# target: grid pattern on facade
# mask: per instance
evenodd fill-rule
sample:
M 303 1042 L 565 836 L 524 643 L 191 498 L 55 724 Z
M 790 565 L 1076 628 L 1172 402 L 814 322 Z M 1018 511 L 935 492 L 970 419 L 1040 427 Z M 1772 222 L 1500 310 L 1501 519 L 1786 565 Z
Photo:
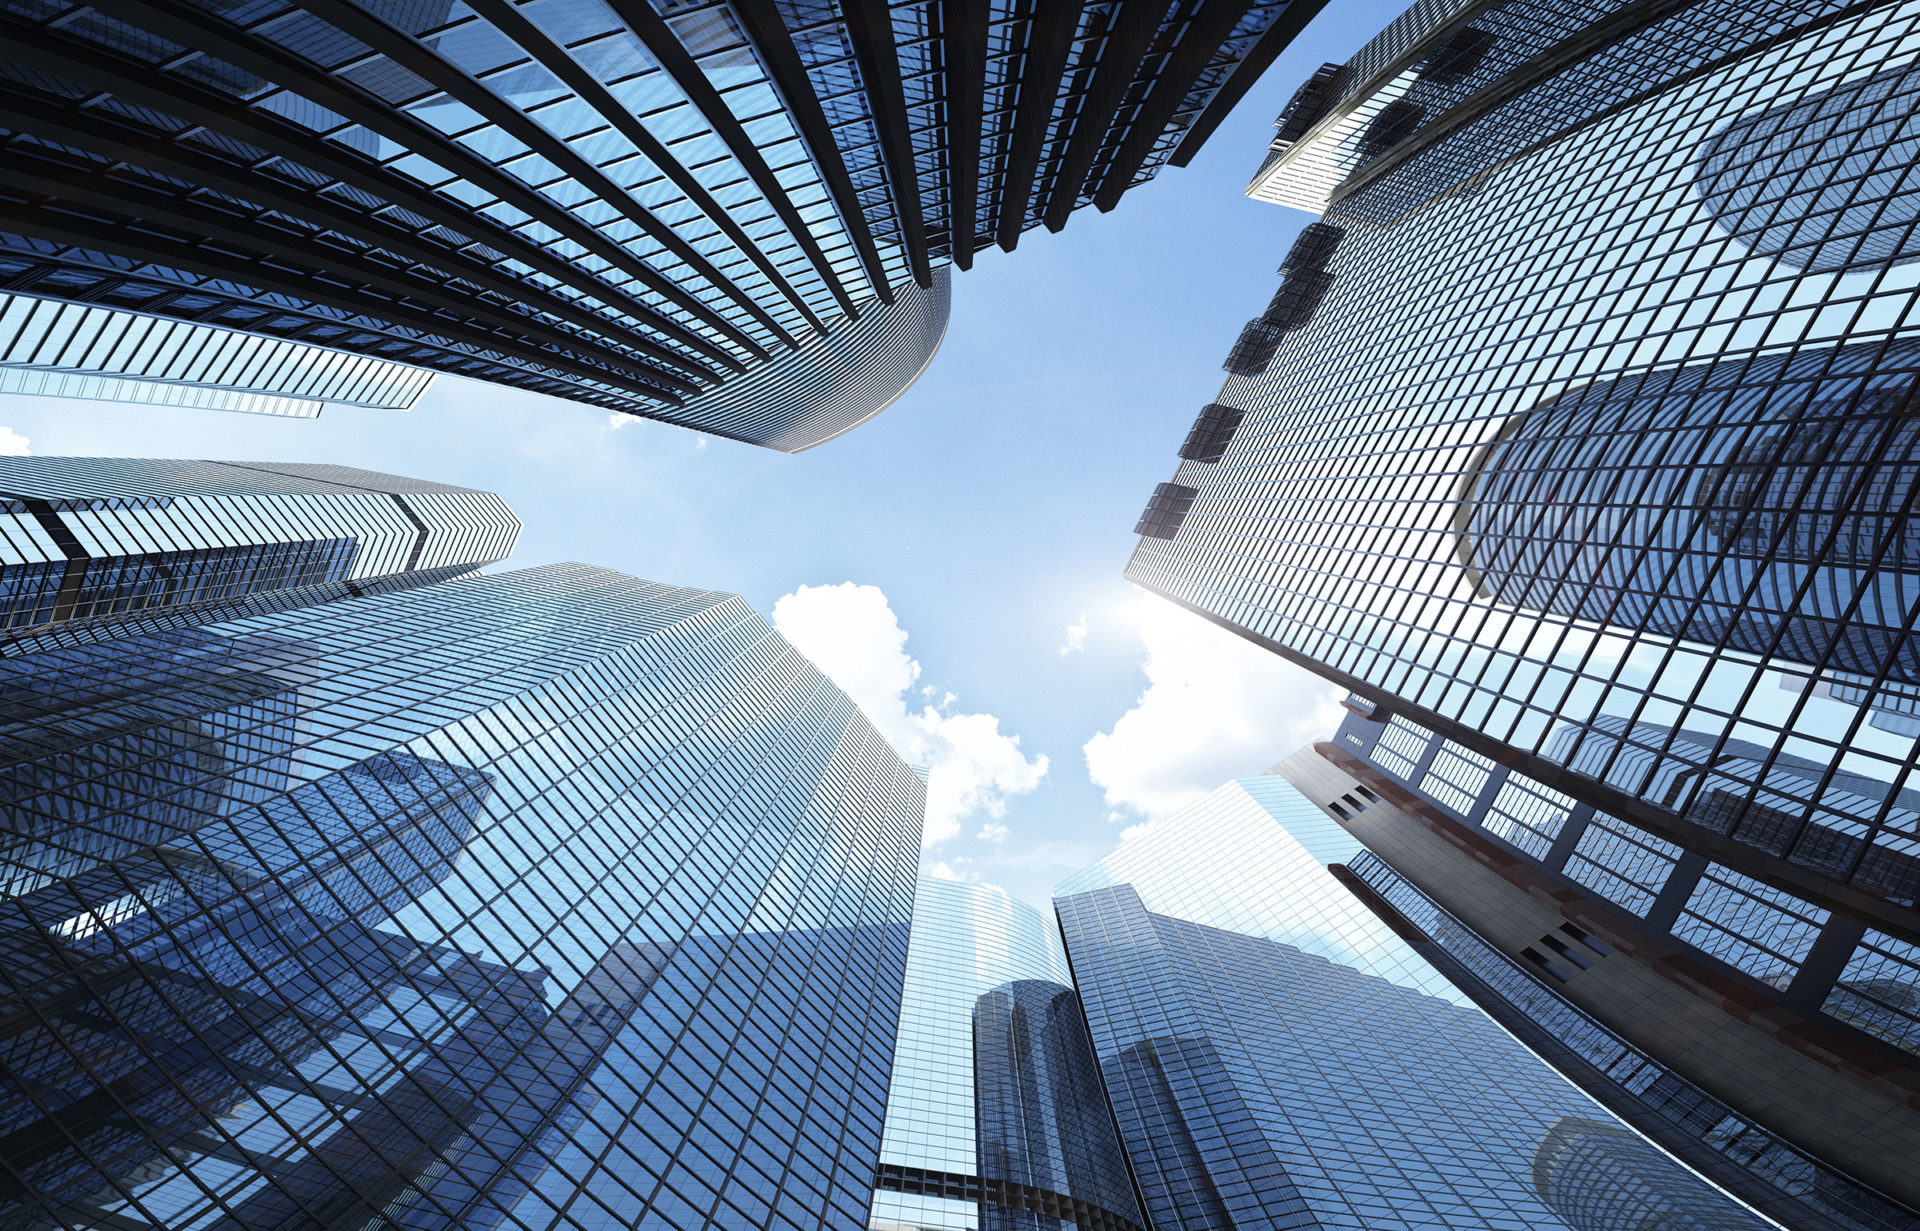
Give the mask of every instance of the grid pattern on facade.
M 1427 995 L 1459 1000 L 1459 993 L 1333 881 L 1325 866 L 1348 859 L 1362 849 L 1357 841 L 1276 774 L 1234 780 L 1121 844 L 1113 853 L 1055 885 L 1056 896 L 1070 896 L 1116 885 L 1130 885 L 1150 911 L 1284 944 Z
M 1356 1228 L 1558 1228 L 1575 1226 L 1541 1200 L 1530 1178 L 1530 1148 L 1560 1117 L 1598 1115 L 1593 1102 L 1544 1069 L 1479 1012 L 1425 996 L 1282 945 L 1148 912 L 1131 888 L 1121 886 L 1055 899 L 1065 938 L 1125 1139 L 1156 1227 Z M 1668 1185 L 1713 1198 L 1695 1177 L 1669 1162 Z
M 261 414 L 287 418 L 318 418 L 325 406 L 317 401 L 202 386 L 162 384 L 121 378 L 17 368 L 0 368 L 0 393 Z
M 1785 988 L 1829 918 L 1829 912 L 1717 865 L 1709 865 L 1701 876 L 1673 928 L 1674 935 L 1767 983 Z
M 978 1173 L 983 1184 L 999 1184 L 1003 1192 L 1061 1194 L 1071 1204 L 1035 1210 L 1026 1202 L 993 1201 L 983 1192 L 982 1231 L 1055 1231 L 1062 1219 L 1085 1227 L 1091 1220 L 1085 1211 L 1100 1211 L 1106 1223 L 1139 1228 L 1141 1221 L 1128 1165 L 1118 1137 L 1077 993 L 1070 987 L 1053 981 L 1027 979 L 1000 985 L 977 998 L 972 1012 Z
M 1486 830 L 1536 859 L 1545 857 L 1570 816 L 1575 801 L 1569 796 L 1524 779 L 1509 778 L 1501 784 L 1482 823 Z
M 1463 815 L 1469 812 L 1488 781 L 1494 762 L 1447 740 L 1435 754 L 1429 770 L 1421 779 L 1419 789 L 1453 811 Z
M 1143 1231 L 1139 1224 L 1068 1195 L 1004 1180 L 983 1179 L 977 1175 L 942 1172 L 882 1163 L 876 1182 L 877 1191 L 927 1195 L 950 1201 L 965 1202 L 992 1207 L 996 1213 L 1039 1216 L 1048 1225 L 1059 1224 L 1094 1231 Z M 874 1224 L 878 1227 L 898 1224 Z
M 1701 732 L 1660 728 L 1603 716 L 1549 744 L 1549 756 L 1612 785 L 1672 808 L 1707 832 L 1733 836 L 1743 845 L 1788 858 L 1800 866 L 1846 877 L 1890 900 L 1910 903 L 1920 892 L 1920 849 L 1906 835 L 1920 831 L 1920 793 L 1911 787 L 1892 792 L 1886 779 L 1854 770 L 1848 760 L 1832 770 L 1810 758 L 1737 739 L 1715 740 Z M 1871 842 L 1858 817 L 1880 813 L 1886 817 L 1883 833 Z M 1882 698 L 1855 694 L 1848 703 L 1879 707 Z M 1809 812 L 1804 801 L 1817 793 L 1820 803 Z
M 1634 914 L 1643 915 L 1650 909 L 1681 854 L 1681 848 L 1613 817 L 1597 813 L 1585 828 L 1565 867 L 1566 875 Z
M 1264 376 L 1229 379 L 1219 398 L 1248 412 L 1219 463 L 1182 466 L 1173 479 L 1199 493 L 1175 539 L 1142 541 L 1127 572 L 1137 583 L 1207 612 L 1379 701 L 1392 697 L 1445 732 L 1514 748 L 1521 766 L 1607 720 L 1696 735 L 1708 764 L 1734 739 L 1759 753 L 1711 765 L 1717 787 L 1737 806 L 1788 786 L 1769 768 L 1790 755 L 1827 771 L 1798 781 L 1780 809 L 1794 834 L 1815 823 L 1839 838 L 1782 854 L 1809 874 L 1909 907 L 1914 888 L 1888 870 L 1919 852 L 1899 802 L 1915 761 L 1914 739 L 1838 689 L 1782 689 L 1781 679 L 1833 671 L 1872 696 L 1879 679 L 1898 691 L 1913 652 L 1916 574 L 1906 561 L 1919 474 L 1906 456 L 1913 342 L 1904 335 L 1920 276 L 1866 243 L 1857 205 L 1899 194 L 1897 178 L 1875 172 L 1880 149 L 1862 150 L 1843 183 L 1780 192 L 1784 209 L 1810 209 L 1797 251 L 1833 241 L 1858 263 L 1816 274 L 1736 240 L 1696 187 L 1707 142 L 1731 126 L 1824 98 L 1823 122 L 1781 132 L 1777 142 L 1806 144 L 1808 167 L 1826 167 L 1856 135 L 1900 158 L 1904 129 L 1872 119 L 1920 42 L 1914 11 L 1889 3 L 1822 22 L 1673 83 L 1648 79 L 1640 97 L 1389 227 L 1352 227 L 1330 264 L 1336 280 L 1313 322 L 1286 337 Z M 1697 6 L 1678 17 L 1727 56 L 1749 47 L 1754 28 Z M 1623 787 L 1586 796 L 1607 811 L 1657 822 L 1676 807 Z M 1501 556 L 1492 528 L 1501 515 L 1518 530 Z M 1675 734 L 1651 758 L 1677 761 Z M 1602 765 L 1578 772 L 1612 786 Z
M 1717 0 L 1704 5 L 1543 2 L 1505 7 L 1476 16 L 1473 26 L 1494 37 L 1473 72 L 1446 80 L 1424 71 L 1405 97 L 1423 107 L 1424 119 L 1409 146 L 1375 166 L 1363 159 L 1333 196 L 1335 207 L 1348 216 L 1378 223 L 1391 222 L 1446 192 L 1473 193 L 1476 175 L 1646 95 L 1671 79 L 1708 68 L 1735 50 L 1812 27 L 1852 7 L 1837 0 L 1806 0 L 1762 9 L 1733 0 Z M 1590 31 L 1604 23 L 1608 34 L 1603 46 L 1594 49 Z
M 993 888 L 922 876 L 915 888 L 912 940 L 907 959 L 900 1024 L 888 1094 L 881 1164 L 980 1178 L 973 1012 L 980 997 L 1021 979 L 1065 984 L 1071 980 L 1055 925 L 1039 911 Z M 876 1227 L 916 1227 L 931 1231 L 978 1231 L 977 1195 L 967 1200 L 923 1189 L 884 1187 L 874 1194 L 870 1223 Z
M 1244 415 L 1240 409 L 1216 403 L 1210 403 L 1202 408 L 1179 451 L 1179 455 L 1184 459 L 1206 462 L 1218 462 Z
M 1411 781 L 1435 736 L 1430 732 L 1396 715 L 1389 718 L 1386 728 L 1380 735 L 1374 751 L 1375 759 L 1389 772 L 1405 781 Z
M 12 640 L 67 626 L 116 624 L 165 612 L 206 614 L 214 607 L 273 594 L 312 601 L 409 574 L 425 581 L 497 561 L 511 553 L 520 525 L 497 495 L 337 466 L 144 459 L 0 457 L 0 635 Z
M 1745 1211 L 1733 1208 L 1704 1185 L 1681 1190 L 1667 1181 L 1674 1162 L 1637 1134 L 1614 1123 L 1570 1115 L 1556 1122 L 1539 1140 L 1532 1157 L 1532 1184 L 1543 1200 L 1574 1227 L 1595 1229 L 1666 1224 L 1726 1231 L 1763 1225 Z
M 1558 1049 L 1584 1067 L 1587 1077 L 1582 1086 L 1631 1123 L 1667 1142 L 1666 1133 L 1714 1153 L 1733 1167 L 1740 1194 L 1785 1199 L 1787 1215 L 1798 1205 L 1851 1231 L 1899 1231 L 1914 1224 L 1911 1213 L 1805 1153 L 1749 1117 L 1733 1110 L 1587 1015 L 1467 927 L 1371 852 L 1363 852 L 1349 865 L 1352 872 L 1449 956 L 1493 999 L 1489 1009 L 1508 1010 L 1540 1029 L 1528 1042 L 1537 1048 Z
M 0 237 L 0 271 L 16 288 L 472 376 L 788 449 L 846 426 L 780 398 L 792 371 L 766 373 L 775 396 L 756 403 L 760 366 L 890 305 L 909 283 L 931 289 L 935 267 L 1043 223 L 1057 230 L 1076 207 L 1103 207 L 1199 140 L 1311 11 L 1316 0 L 1184 0 L 1147 8 L 1111 0 L 1057 6 L 803 1 L 549 4 L 540 2 L 255 4 L 240 12 L 208 0 L 91 6 L 36 0 L 1 14 L 0 123 L 12 232 Z M 861 378 L 911 381 L 919 367 L 905 363 Z M 738 382 L 729 397 L 701 400 L 724 382 Z
M 1149 537 L 1168 539 L 1173 538 L 1190 510 L 1196 493 L 1193 488 L 1175 484 L 1158 484 L 1134 531 Z
M 4 918 L 11 1073 L 26 1077 L 4 1094 L 4 1220 L 76 1228 L 330 1225 L 475 1228 L 752 1225 L 855 1228 L 866 1224 L 898 1014 L 924 787 L 837 690 L 736 597 L 664 587 L 581 566 L 553 566 L 10 660 L 4 788 L 42 818 L 12 850 Z
M 1920 1046 L 1920 947 L 1871 928 L 1863 929 L 1824 908 L 1695 855 L 1628 822 L 1601 812 L 1588 812 L 1576 801 L 1514 771 L 1483 789 L 1461 818 L 1510 843 L 1539 867 L 1559 873 L 1691 949 L 1753 979 L 1777 996 L 1799 995 L 1797 1012 L 1819 1008 L 1827 1017 L 1913 1052 Z M 1397 729 L 1353 714 L 1340 729 L 1361 756 L 1379 766 Z M 1556 865 L 1556 841 L 1570 824 L 1578 834 L 1562 865 Z M 1824 935 L 1834 951 L 1810 970 L 1803 965 Z M 1778 763 L 1779 776 L 1819 774 L 1818 766 Z M 1671 765 L 1650 784 L 1654 791 L 1671 790 Z M 1541 830 L 1520 827 L 1528 815 L 1547 818 Z
M 432 373 L 367 357 L 184 322 L 19 295 L 0 296 L 0 389 L 11 392 L 173 404 L 311 417 L 326 401 L 406 411 L 432 381 Z
M 766 446 L 793 452 L 820 445 L 859 426 L 891 405 L 925 371 L 944 338 L 950 311 L 950 271 L 944 266 L 935 270 L 930 289 L 909 282 L 897 289 L 893 304 L 873 305 L 855 321 L 841 323 L 833 332 L 811 335 L 797 349 L 777 357 L 757 373 L 749 389 L 727 384 L 686 403 L 684 414 L 721 416 L 760 436 Z
M 1912 1052 L 1920 1053 L 1920 946 L 1868 929 L 1850 957 L 1846 968 L 1827 997 L 1823 1011 Z

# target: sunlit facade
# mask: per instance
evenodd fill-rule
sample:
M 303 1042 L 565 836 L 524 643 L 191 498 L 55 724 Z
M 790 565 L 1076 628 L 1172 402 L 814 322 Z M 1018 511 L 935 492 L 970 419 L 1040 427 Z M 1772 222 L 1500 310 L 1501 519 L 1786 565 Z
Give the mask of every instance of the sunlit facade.
M 1920 606 L 1912 404 L 1920 363 L 1912 332 L 1920 269 L 1911 234 L 1912 107 L 1920 16 L 1904 5 L 1727 5 L 1654 11 L 1522 1 L 1495 9 L 1446 2 L 1415 5 L 1345 66 L 1330 66 L 1288 108 L 1252 192 L 1321 214 L 1287 257 L 1271 352 L 1228 380 L 1201 419 L 1241 412 L 1230 433 L 1171 476 L 1191 496 L 1179 517 L 1139 543 L 1128 577 L 1351 689 L 1357 697 L 1733 874 L 1911 945 L 1920 938 L 1920 812 L 1912 806 L 1920 698 L 1912 681 Z
M 1346 864 L 1360 896 L 1461 990 L 1595 1099 L 1693 1166 L 1788 1226 L 1840 1231 L 1888 1231 L 1920 1225 L 1911 1161 L 1920 1146 L 1920 1119 L 1903 1093 L 1920 1075 L 1920 948 L 1850 916 L 1781 890 L 1477 753 L 1395 713 L 1364 714 L 1365 702 L 1353 702 L 1338 733 L 1282 762 L 1282 774 L 1367 848 Z M 1768 791 L 1787 798 L 1809 794 L 1826 767 L 1780 756 L 1764 769 Z M 1737 776 L 1765 750 L 1728 741 L 1714 772 Z M 1711 775 L 1690 810 L 1708 823 L 1724 797 Z M 1800 841 L 1844 852 L 1845 835 L 1808 829 Z M 1650 797 L 1665 800 L 1687 782 L 1671 773 L 1654 781 Z M 1884 783 L 1841 779 L 1841 787 L 1870 792 Z M 1593 731 L 1627 734 L 1603 719 Z M 1781 840 L 1798 828 L 1780 821 Z
M 1142 1223 L 1054 920 L 994 887 L 922 877 L 915 895 L 912 935 L 871 1225 L 875 1231 L 1141 1231 Z
M 40 294 L 231 328 L 530 389 L 791 451 L 824 441 L 875 413 L 922 371 L 946 326 L 943 268 L 1041 225 L 1058 231 L 1077 208 L 1105 209 L 1168 163 L 1183 164 L 1320 4 L 1317 0 L 1184 0 L 1143 10 L 1118 0 L 1034 6 L 862 0 L 678 0 L 674 3 L 273 3 L 240 9 L 196 1 L 174 5 L 11 4 L 0 17 L 2 178 L 12 220 L 0 238 L 0 277 Z M 796 397 L 790 354 L 829 361 Z
M 1115 885 L 1131 885 L 1148 911 L 1284 944 L 1426 994 L 1470 1003 L 1455 987 L 1414 953 L 1327 871 L 1327 865 L 1343 863 L 1363 849 L 1360 843 L 1276 773 L 1234 780 L 1123 842 L 1114 852 L 1054 886 L 1056 896 L 1069 896 Z
M 0 295 L 0 392 L 233 411 L 299 418 L 316 418 L 326 404 L 341 404 L 407 411 L 432 381 L 433 373 L 368 357 L 176 320 L 22 295 Z
M 17 655 L 48 646 L 201 623 L 229 616 L 356 597 L 378 589 L 432 584 L 501 560 L 512 551 L 521 525 L 502 500 L 490 493 L 335 465 L 28 456 L 0 458 L 0 654 Z
M 10 1021 L 0 1099 L 0 1225 L 93 1231 L 299 1226 L 435 1228 L 864 1227 L 868 1217 L 900 1005 L 925 788 L 839 691 L 738 599 L 562 564 L 48 651 L 0 663 L 8 682 L 0 774 L 11 831 L 0 911 L 0 992 Z

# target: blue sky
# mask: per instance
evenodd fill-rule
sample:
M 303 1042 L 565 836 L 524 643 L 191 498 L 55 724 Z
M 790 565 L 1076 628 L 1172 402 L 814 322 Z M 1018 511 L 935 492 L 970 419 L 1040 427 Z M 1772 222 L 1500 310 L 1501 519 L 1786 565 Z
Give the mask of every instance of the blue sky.
M 954 317 L 941 351 L 916 387 L 878 418 L 824 447 L 793 457 L 638 420 L 616 430 L 604 410 L 442 376 L 408 414 L 330 407 L 318 421 L 24 397 L 0 397 L 0 423 L 30 440 L 33 453 L 333 461 L 500 492 L 526 523 L 513 566 L 579 559 L 668 583 L 739 592 L 841 681 L 908 757 L 934 762 L 941 804 L 927 866 L 1043 901 L 1051 883 L 1109 850 L 1126 827 L 1167 812 L 1230 777 L 1258 772 L 1331 726 L 1334 689 L 1136 590 L 1120 577 L 1135 540 L 1130 530 L 1154 484 L 1172 476 L 1179 440 L 1222 381 L 1218 365 L 1242 323 L 1266 305 L 1284 249 L 1311 216 L 1248 200 L 1241 194 L 1289 94 L 1320 63 L 1345 59 L 1398 12 L 1396 5 L 1335 2 L 1274 65 L 1188 168 L 1167 170 L 1105 215 L 1082 210 L 1059 235 L 1030 231 L 1012 255 L 991 251 L 954 279 Z

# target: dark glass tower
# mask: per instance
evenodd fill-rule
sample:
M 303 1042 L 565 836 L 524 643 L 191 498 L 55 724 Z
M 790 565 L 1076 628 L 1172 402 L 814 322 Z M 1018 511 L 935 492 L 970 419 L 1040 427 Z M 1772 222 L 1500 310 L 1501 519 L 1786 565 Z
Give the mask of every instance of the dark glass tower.
M 1915 275 L 1912 113 L 1920 24 L 1894 4 L 1592 8 L 1525 0 L 1499 7 L 1419 4 L 1347 62 L 1317 73 L 1289 106 L 1249 192 L 1320 214 L 1283 251 L 1281 293 L 1230 357 L 1231 376 L 1197 421 L 1172 482 L 1181 507 L 1161 511 L 1129 564 L 1128 577 L 1347 687 L 1357 698 L 1730 873 L 1907 945 L 1920 943 L 1920 818 L 1912 807 L 1920 734 L 1915 632 L 1920 626 L 1920 460 L 1914 449 Z
M 1605 1106 L 1691 1165 L 1788 1226 L 1857 1231 L 1920 1227 L 1920 1198 L 1909 1161 L 1920 1147 L 1920 1119 L 1906 1093 L 1920 1081 L 1920 948 L 1847 914 L 1776 888 L 1392 714 L 1363 714 L 1360 703 L 1333 737 L 1282 762 L 1285 777 L 1367 846 L 1341 873 L 1347 885 L 1467 995 Z M 1722 783 L 1737 781 L 1766 750 L 1728 740 L 1709 764 L 1703 741 L 1666 731 L 1613 727 L 1602 721 L 1570 759 L 1578 767 L 1593 761 L 1713 832 L 1746 825 L 1749 842 L 1779 851 L 1798 841 L 1811 859 L 1844 860 L 1862 849 L 1837 818 L 1802 828 L 1761 803 L 1735 809 Z M 1597 1218 L 1599 1158 L 1582 1149 L 1536 1175 L 1536 1182 Z M 1768 797 L 1805 796 L 1825 766 L 1777 756 L 1764 769 Z M 1636 774 L 1663 761 L 1643 747 L 1692 743 L 1702 758 L 1693 771 L 1664 770 L 1650 782 Z M 1885 784 L 1858 776 L 1836 778 L 1831 788 L 1877 795 Z M 1905 866 L 1875 869 L 1882 878 L 1916 873 Z M 1895 806 L 1920 806 L 1909 792 Z
M 1482 1014 L 1278 943 L 1148 911 L 1130 884 L 1055 899 L 1061 925 L 1120 1128 L 1156 1231 L 1448 1228 L 1557 1231 L 1572 1227 L 1532 1184 L 1533 1144 L 1558 1124 L 1593 1110 L 1580 1093 L 1551 1076 Z M 1765 1224 L 1649 1148 L 1658 1194 L 1680 1207 L 1713 1211 L 1722 1226 L 1758 1231 Z
M 1708 1231 L 1750 1226 L 1751 1221 L 1730 1215 L 1723 1203 L 1689 1199 L 1689 1194 L 1676 1194 L 1661 1183 L 1670 1162 L 1637 1135 L 1604 1122 L 1567 1116 L 1547 1131 L 1536 1148 L 1533 1163 L 1533 1183 L 1541 1198 L 1575 1231 L 1633 1231 L 1647 1227 L 1685 1227 Z
M 983 1231 L 1070 1231 L 1079 1225 L 1102 1231 L 1123 1231 L 1140 1226 L 1132 1182 L 1076 992 L 1069 986 L 1044 980 L 1017 980 L 980 996 L 972 1013 L 979 1175 L 1005 1192 L 1032 1194 L 1026 1202 L 982 1203 Z M 1047 1209 L 1049 1195 L 1060 1210 Z
M 490 493 L 331 465 L 106 458 L 6 457 L 0 459 L 0 656 L 142 630 L 209 622 L 226 614 L 312 604 L 394 587 L 431 584 L 503 559 L 514 547 L 521 526 L 504 502 Z
M 792 451 L 822 442 L 876 413 L 917 376 L 945 331 L 948 266 L 1092 205 L 1104 210 L 1169 161 L 1183 164 L 1319 4 L 1314 0 L 1077 0 L 1008 6 L 945 0 L 755 0 L 615 0 L 610 4 L 355 0 L 234 6 L 209 0 L 147 0 L 91 6 L 24 0 L 0 12 L 0 194 L 10 218 L 0 239 L 0 274 L 11 288 L 241 329 L 528 388 Z
M 0 921 L 6 1030 L 0 1033 L 0 1225 L 71 1228 L 439 1228 L 659 1226 L 863 1227 L 867 1222 L 899 1006 L 924 787 L 838 691 L 739 600 L 570 565 L 437 584 L 36 652 L 7 662 L 0 791 L 9 820 Z
M 878 1231 L 1138 1231 L 1144 1226 L 1055 924 L 1038 910 L 993 887 L 923 877 L 918 883 L 883 1147 L 869 1226 Z

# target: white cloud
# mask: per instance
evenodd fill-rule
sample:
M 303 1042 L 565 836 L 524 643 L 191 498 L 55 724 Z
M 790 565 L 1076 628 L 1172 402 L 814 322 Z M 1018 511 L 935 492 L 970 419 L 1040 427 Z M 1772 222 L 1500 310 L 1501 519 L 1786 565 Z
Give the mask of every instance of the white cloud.
M 983 825 L 976 836 L 980 840 L 996 843 L 1004 843 L 1010 834 L 1009 826 L 1001 823 L 989 821 Z
M 1064 642 L 1058 649 L 1059 656 L 1064 657 L 1072 653 L 1084 650 L 1084 642 L 1088 629 L 1087 617 L 1083 614 L 1077 621 L 1066 628 Z
M 608 415 L 608 428 L 613 431 L 619 431 L 631 425 L 637 421 L 635 416 L 617 412 L 613 412 Z
M 0 456 L 30 456 L 30 440 L 25 436 L 17 433 L 8 427 L 0 426 Z
M 969 881 L 969 876 L 959 870 L 951 863 L 947 861 L 937 861 L 924 869 L 924 875 L 934 879 L 962 882 Z
M 1034 790 L 1047 772 L 1049 758 L 1039 754 L 1029 761 L 1020 750 L 1020 737 L 1000 732 L 998 718 L 990 714 L 951 712 L 957 697 L 947 692 L 940 702 L 909 711 L 907 701 L 921 675 L 921 665 L 905 652 L 906 634 L 880 588 L 848 582 L 830 586 L 802 586 L 777 601 L 772 612 L 774 626 L 848 694 L 906 761 L 930 767 L 924 842 L 930 845 L 959 834 L 963 822 L 978 813 L 996 819 L 1004 814 L 1007 798 Z M 931 696 L 930 688 L 920 687 L 921 696 Z
M 1311 740 L 1327 737 L 1338 724 L 1341 689 L 1166 601 L 1144 595 L 1134 604 L 1148 687 L 1109 730 L 1096 734 L 1083 746 L 1090 779 L 1104 790 L 1106 804 L 1152 820 L 1168 815 L 1231 778 L 1258 773 Z

